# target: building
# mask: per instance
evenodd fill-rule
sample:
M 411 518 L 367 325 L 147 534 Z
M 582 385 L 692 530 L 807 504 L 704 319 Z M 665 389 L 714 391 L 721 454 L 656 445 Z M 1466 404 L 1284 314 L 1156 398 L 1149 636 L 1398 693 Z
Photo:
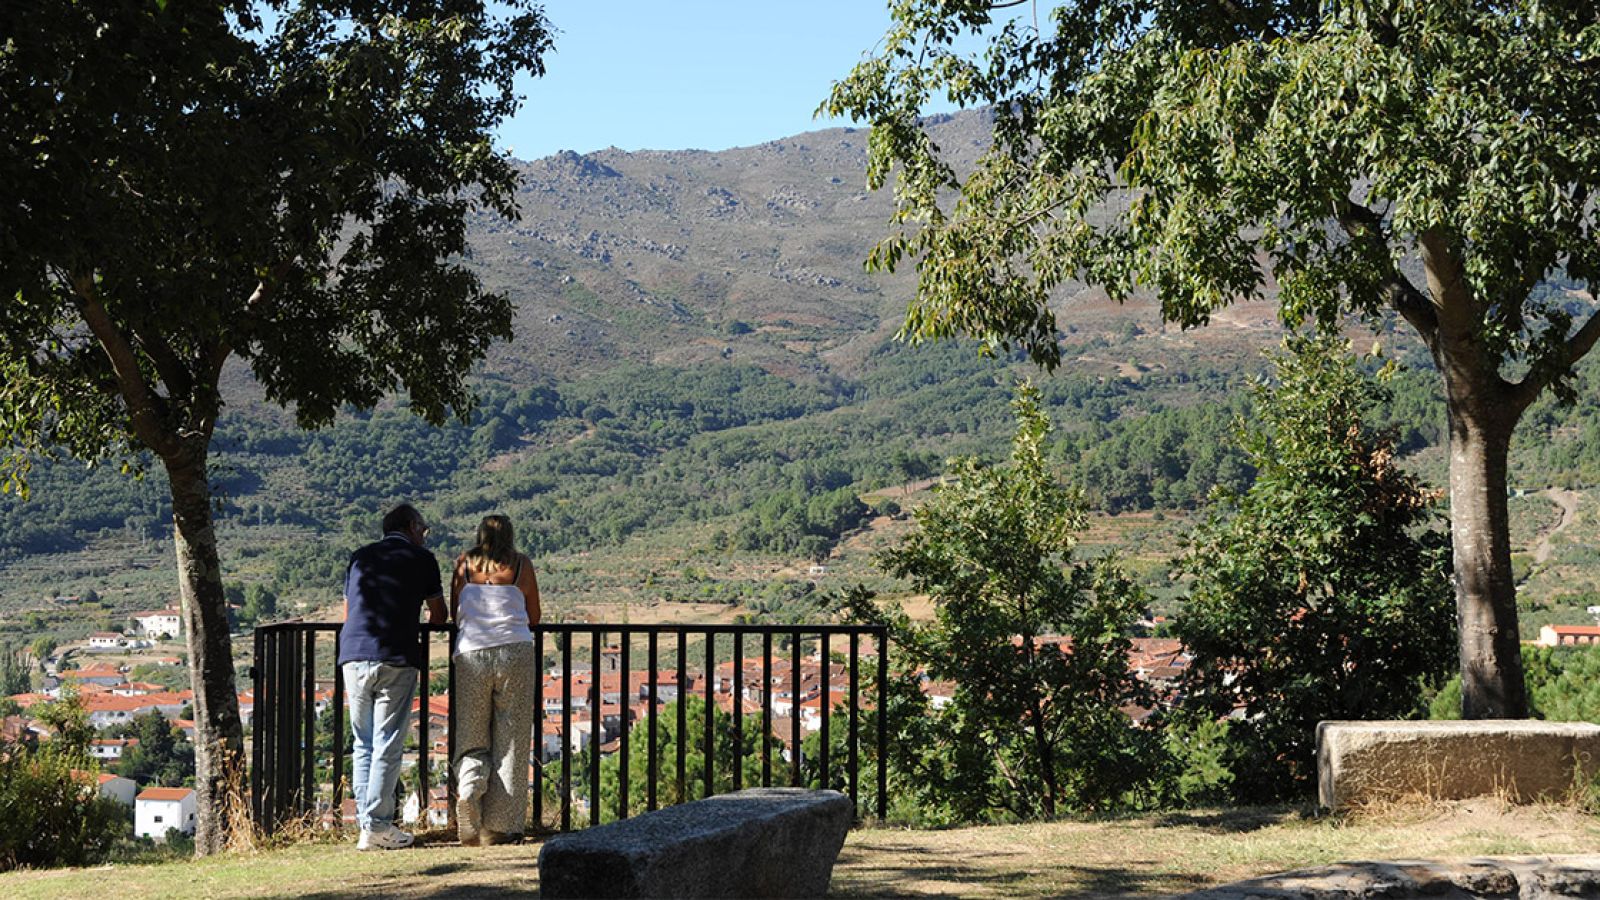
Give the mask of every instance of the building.
M 123 645 L 124 639 L 120 634 L 108 632 L 92 633 L 87 640 L 90 650 L 115 650 Z
M 136 783 L 128 778 L 108 773 L 103 773 L 97 776 L 99 790 L 102 795 L 118 801 L 124 806 L 133 807 L 138 789 Z
M 118 738 L 116 739 L 97 739 L 90 742 L 89 750 L 92 757 L 103 760 L 119 760 L 139 744 L 139 738 Z
M 1539 638 L 1535 641 L 1536 645 L 1551 647 L 1589 645 L 1600 644 L 1600 626 L 1568 625 L 1546 625 L 1541 627 Z
M 136 613 L 131 617 L 139 626 L 142 632 L 148 637 L 175 639 L 182 636 L 181 617 L 178 609 L 166 609 L 157 611 L 144 611 Z
M 169 720 L 178 718 L 180 711 L 193 700 L 193 692 L 189 690 L 179 692 L 165 692 L 134 696 L 118 696 L 112 693 L 86 694 L 81 699 L 91 725 L 100 728 L 130 723 L 135 717 L 156 711 Z
M 196 801 L 194 791 L 186 788 L 171 788 L 151 787 L 138 794 L 135 801 L 135 826 L 134 833 L 136 837 L 149 837 L 159 842 L 164 841 L 169 830 L 174 828 L 185 834 L 193 834 L 196 829 Z

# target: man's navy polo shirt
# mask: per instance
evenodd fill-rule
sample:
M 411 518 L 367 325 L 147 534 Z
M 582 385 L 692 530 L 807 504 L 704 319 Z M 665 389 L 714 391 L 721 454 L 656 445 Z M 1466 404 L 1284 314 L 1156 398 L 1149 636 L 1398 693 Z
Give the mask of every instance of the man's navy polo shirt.
M 443 595 L 440 573 L 435 555 L 399 534 L 390 533 L 381 540 L 357 550 L 350 559 L 344 591 L 349 611 L 341 632 L 339 662 L 370 661 L 422 668 L 420 611 L 427 598 Z

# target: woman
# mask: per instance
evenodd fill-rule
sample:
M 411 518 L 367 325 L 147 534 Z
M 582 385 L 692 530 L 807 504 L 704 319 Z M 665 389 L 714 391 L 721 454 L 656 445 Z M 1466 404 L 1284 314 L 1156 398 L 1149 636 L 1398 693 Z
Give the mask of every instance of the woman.
M 456 726 L 457 820 L 462 845 L 514 842 L 522 838 L 526 817 L 530 741 L 534 719 L 533 693 L 540 666 L 534 652 L 531 629 L 540 620 L 540 596 L 532 561 L 515 549 L 513 523 L 503 515 L 485 516 L 477 530 L 476 545 L 457 558 L 451 585 L 450 613 L 457 624 L 455 696 Z

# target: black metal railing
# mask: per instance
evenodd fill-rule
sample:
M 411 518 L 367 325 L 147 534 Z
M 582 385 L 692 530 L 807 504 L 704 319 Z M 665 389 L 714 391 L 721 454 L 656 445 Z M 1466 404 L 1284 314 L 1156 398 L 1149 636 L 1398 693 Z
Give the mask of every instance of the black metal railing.
M 744 786 L 747 753 L 760 754 L 759 784 L 838 786 L 863 810 L 862 760 L 870 750 L 874 780 L 865 803 L 880 820 L 887 809 L 885 696 L 888 666 L 886 631 L 881 625 L 689 625 L 549 624 L 534 629 L 535 653 L 541 669 L 536 688 L 531 804 L 534 830 L 571 830 L 577 805 L 587 806 L 588 824 Z M 344 791 L 346 712 L 337 623 L 288 622 L 255 629 L 250 787 L 254 819 L 270 833 L 289 820 L 321 813 L 339 819 Z M 418 691 L 416 783 L 424 821 L 428 815 L 435 752 L 430 736 L 432 652 L 443 649 L 450 697 L 454 696 L 453 626 L 424 626 L 423 671 Z M 606 754 L 605 702 L 614 684 L 617 696 L 614 807 L 603 808 L 601 761 Z M 444 757 L 448 816 L 454 816 L 455 705 L 447 706 Z M 630 784 L 630 744 L 635 728 L 646 729 L 643 791 Z M 718 713 L 724 696 L 730 701 L 723 725 L 731 724 L 729 766 L 718 772 Z M 559 706 L 559 749 L 547 752 L 545 726 L 551 706 Z M 670 704 L 675 710 L 670 748 L 657 746 L 663 711 Z M 746 705 L 762 722 L 754 750 L 746 747 Z M 834 760 L 833 718 L 843 717 L 845 761 Z M 691 697 L 701 705 L 704 730 L 694 736 L 687 733 Z M 875 697 L 863 697 L 862 662 L 876 666 Z M 545 676 L 560 673 L 560 701 L 546 697 Z M 690 779 L 688 756 L 698 750 L 703 760 L 699 779 Z M 809 733 L 819 734 L 814 758 L 807 758 L 801 745 Z M 870 748 L 862 748 L 863 718 L 873 719 Z M 671 682 L 663 683 L 663 656 L 673 665 Z M 580 741 L 574 729 L 587 714 L 587 733 Z M 331 739 L 319 753 L 319 728 Z M 643 723 L 629 716 L 643 702 Z M 575 758 L 587 763 L 585 772 L 574 772 Z M 585 683 L 574 705 L 574 681 Z M 803 723 L 814 706 L 815 728 Z M 643 655 L 643 668 L 634 669 L 635 652 Z M 836 670 L 844 690 L 832 689 Z M 547 647 L 557 663 L 544 665 Z M 728 663 L 725 685 L 718 662 Z

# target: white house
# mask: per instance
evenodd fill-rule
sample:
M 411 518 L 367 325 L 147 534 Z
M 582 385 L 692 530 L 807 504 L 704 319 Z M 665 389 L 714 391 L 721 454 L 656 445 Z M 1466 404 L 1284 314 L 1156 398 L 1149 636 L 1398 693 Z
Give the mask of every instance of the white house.
M 135 805 L 135 837 L 150 837 L 158 841 L 164 841 L 168 830 L 174 828 L 185 834 L 193 834 L 196 829 L 196 801 L 194 791 L 186 788 L 169 788 L 151 787 L 137 795 Z
M 178 609 L 167 609 L 156 611 L 145 611 L 136 613 L 131 617 L 139 626 L 145 635 L 156 638 L 167 637 L 176 638 L 182 636 L 181 617 Z
M 90 650 L 114 650 L 123 645 L 124 638 L 120 634 L 108 632 L 92 633 L 87 640 Z
M 428 824 L 441 828 L 447 826 L 449 817 L 448 800 L 448 788 L 444 786 L 430 788 L 430 801 L 428 807 Z M 421 816 L 420 793 L 413 791 L 408 794 L 402 809 L 401 817 L 404 822 L 412 824 L 419 824 Z
M 1600 643 L 1600 626 L 1564 625 L 1543 625 L 1541 629 L 1539 638 L 1535 641 L 1536 645 L 1551 647 L 1581 645 L 1590 645 Z
M 96 739 L 91 741 L 89 747 L 90 755 L 97 759 L 108 760 L 119 760 L 139 744 L 139 738 L 117 738 L 115 739 Z

